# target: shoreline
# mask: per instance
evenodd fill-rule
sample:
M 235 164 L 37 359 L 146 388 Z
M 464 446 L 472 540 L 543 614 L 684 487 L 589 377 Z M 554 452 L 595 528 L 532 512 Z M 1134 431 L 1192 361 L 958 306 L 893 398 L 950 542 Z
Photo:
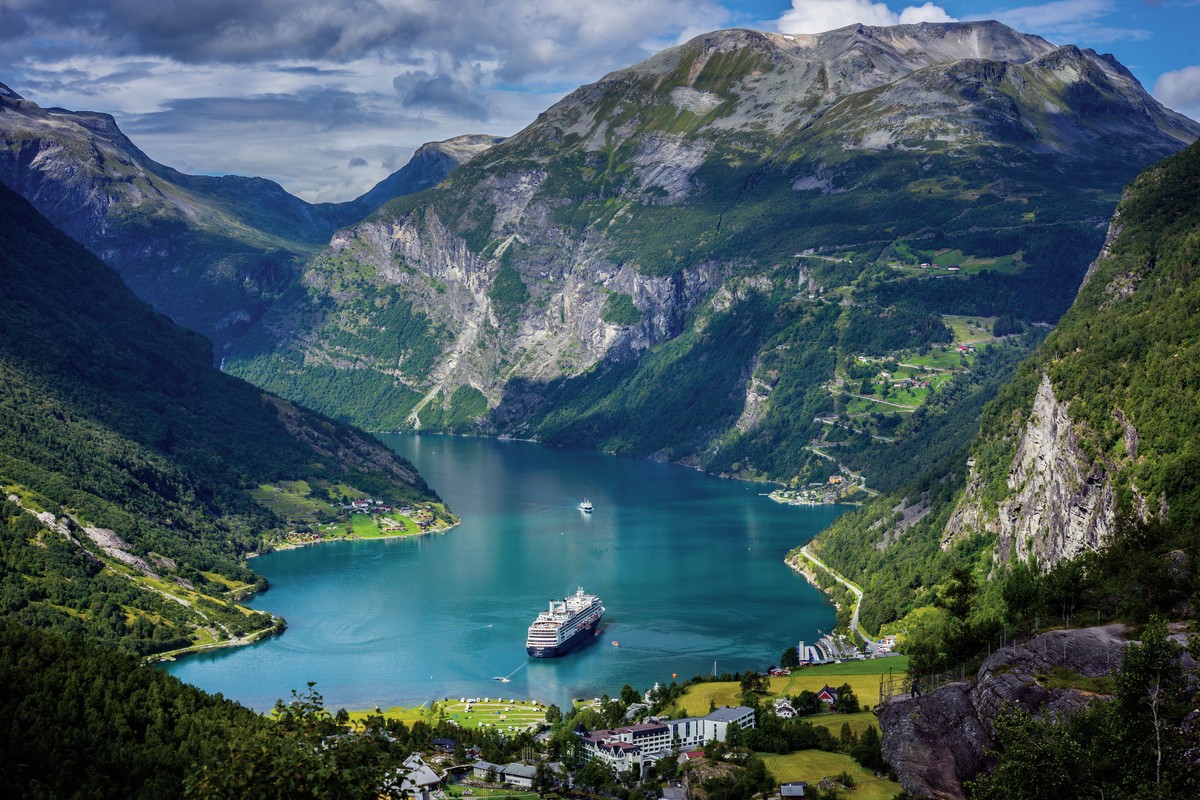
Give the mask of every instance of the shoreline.
M 458 520 L 444 528 L 424 531 L 382 534 L 376 536 L 362 537 L 353 534 L 319 538 L 311 541 L 291 543 L 286 543 L 278 545 L 268 545 L 270 549 L 245 554 L 247 560 L 272 553 L 293 550 L 335 542 L 362 542 L 392 539 L 398 539 L 447 533 L 462 524 L 462 519 Z
M 250 645 L 268 637 L 282 635 L 287 629 L 287 621 L 266 610 L 274 622 L 270 627 L 258 630 L 244 636 L 222 641 L 205 643 L 149 655 L 144 657 L 143 661 L 150 664 L 172 662 L 181 657 L 206 651 Z M 339 541 L 368 541 L 405 538 L 446 533 L 461 525 L 462 520 L 457 517 L 455 522 L 444 528 L 412 533 L 381 534 L 377 536 L 366 537 L 342 536 L 323 538 L 308 542 L 289 543 L 276 546 L 271 546 L 270 550 L 247 553 L 245 557 L 246 561 L 269 553 L 293 550 Z M 231 600 L 238 602 L 267 590 L 269 586 L 262 589 L 244 590 Z
M 839 612 L 842 606 L 829 590 L 819 584 L 815 573 L 811 568 L 815 567 L 823 570 L 835 580 L 845 586 L 856 598 L 853 608 L 850 624 L 851 633 L 857 635 L 867 644 L 874 641 L 862 628 L 858 618 L 863 600 L 863 591 L 843 576 L 807 552 L 808 544 L 799 547 L 794 556 L 790 555 L 785 557 L 784 562 L 803 577 L 811 585 L 826 595 Z
M 244 636 L 222 641 L 199 644 L 160 653 L 151 654 L 143 658 L 143 663 L 152 664 L 173 662 L 182 657 L 207 651 L 249 645 L 272 636 L 280 635 L 286 631 L 288 623 L 282 618 L 271 614 L 273 623 L 270 627 L 258 630 Z

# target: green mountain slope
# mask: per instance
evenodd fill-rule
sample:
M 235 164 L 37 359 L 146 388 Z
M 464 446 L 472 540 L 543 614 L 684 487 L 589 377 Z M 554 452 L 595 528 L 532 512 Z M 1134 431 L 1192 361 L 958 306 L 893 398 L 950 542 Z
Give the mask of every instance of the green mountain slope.
M 365 434 L 318 416 L 213 369 L 209 341 L 178 327 L 132 296 L 115 272 L 57 230 L 11 190 L 0 187 L 0 366 L 0 588 L 5 614 L 26 624 L 68 630 L 145 654 L 197 642 L 233 638 L 276 625 L 267 615 L 238 608 L 230 600 L 264 582 L 243 565 L 244 555 L 259 549 L 268 535 L 312 522 L 304 517 L 288 520 L 255 501 L 250 492 L 264 485 L 303 480 L 314 492 L 367 494 L 399 505 L 437 500 L 412 467 Z
M 276 183 L 260 178 L 188 175 L 151 160 L 120 131 L 111 115 L 42 108 L 0 84 L 0 181 L 21 194 L 64 231 L 115 267 L 136 294 L 182 325 L 205 334 L 216 344 L 218 355 L 247 330 L 297 276 L 302 262 L 326 242 L 337 227 L 357 222 L 387 200 L 434 185 L 459 165 L 494 143 L 494 137 L 468 136 L 423 146 L 410 163 L 358 199 L 344 203 L 309 204 L 291 195 Z
M 1055 576 L 1067 582 L 1060 611 L 1067 614 L 1107 572 L 1126 570 L 1125 582 L 1141 586 L 1141 601 L 1170 606 L 1200 557 L 1197 533 L 1200 516 L 1200 418 L 1195 407 L 1200 384 L 1200 327 L 1195 312 L 1200 299 L 1200 146 L 1195 145 L 1149 169 L 1131 184 L 1114 217 L 1105 249 L 1091 268 L 1074 304 L 1051 334 L 988 405 L 969 451 L 862 511 L 843 518 L 814 542 L 815 552 L 866 589 L 863 623 L 872 629 L 934 602 L 952 567 L 963 566 L 982 579 L 1007 562 L 1032 563 L 1042 572 L 1061 564 Z M 1113 552 L 1109 562 L 1093 561 L 1076 573 L 1066 569 L 1073 559 L 1106 547 Z M 1105 613 L 1120 612 L 1129 586 L 1106 588 Z
M 503 433 L 689 463 L 714 472 L 802 484 L 826 478 L 838 465 L 807 448 L 828 444 L 864 470 L 876 462 L 873 443 L 915 436 L 925 427 L 905 421 L 946 383 L 991 358 L 1011 369 L 1017 358 L 999 350 L 1029 347 L 1012 334 L 1036 322 L 1054 322 L 1069 305 L 1123 186 L 1143 167 L 1197 138 L 1200 126 L 1158 105 L 1113 59 L 1027 36 L 993 22 L 875 28 L 855 26 L 815 36 L 788 37 L 739 30 L 710 33 L 571 93 L 526 129 L 473 160 L 435 189 L 389 203 L 364 223 L 338 233 L 226 361 L 229 371 L 332 415 L 376 429 L 426 428 Z M 957 398 L 970 396 L 984 380 L 960 378 Z M 1009 331 L 992 335 L 999 317 L 1010 320 Z

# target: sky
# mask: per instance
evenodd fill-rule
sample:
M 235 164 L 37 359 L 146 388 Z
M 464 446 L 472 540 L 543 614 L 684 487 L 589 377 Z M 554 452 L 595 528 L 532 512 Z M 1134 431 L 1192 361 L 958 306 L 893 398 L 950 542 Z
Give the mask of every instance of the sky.
M 1117 56 L 1163 104 L 1200 120 L 1200 0 L 901 0 L 331 0 L 0 0 L 0 82 L 41 106 L 107 112 L 145 153 L 164 164 L 195 174 L 235 174 L 268 177 L 309 202 L 351 200 L 406 163 L 419 144 L 468 133 L 511 135 L 573 89 L 707 31 L 733 27 L 790 33 L 816 33 L 859 22 L 873 25 L 992 18 L 1060 45 L 1072 44 Z

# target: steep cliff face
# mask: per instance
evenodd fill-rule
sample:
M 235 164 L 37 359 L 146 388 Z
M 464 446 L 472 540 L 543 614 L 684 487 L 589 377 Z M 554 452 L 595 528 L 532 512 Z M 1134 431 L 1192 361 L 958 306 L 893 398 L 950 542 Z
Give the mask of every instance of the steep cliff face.
M 738 30 L 709 33 L 572 92 L 521 132 L 481 153 L 442 184 L 415 198 L 389 203 L 307 264 L 302 291 L 288 293 L 230 356 L 227 369 L 319 409 L 375 428 L 436 427 L 510 434 L 684 461 L 724 474 L 792 479 L 808 468 L 804 447 L 815 435 L 812 418 L 833 403 L 823 388 L 838 360 L 837 339 L 856 307 L 872 307 L 882 319 L 911 302 L 918 322 L 941 327 L 936 314 L 950 306 L 1053 320 L 1066 305 L 1131 162 L 1154 160 L 1200 134 L 1200 127 L 1155 103 L 1122 67 L 1089 51 L 1056 47 L 994 23 L 876 27 L 855 26 L 815 36 L 783 36 Z M 997 295 L 971 277 L 949 294 L 886 269 L 894 249 L 932 238 L 968 250 L 1020 251 L 1034 265 Z M 690 410 L 662 438 L 642 436 L 626 424 L 683 405 Z M 1056 299 L 1034 310 L 1023 282 L 1053 285 Z M 399 306 L 420 317 L 397 325 Z
M 1009 495 L 993 506 L 986 503 L 987 487 L 972 461 L 966 489 L 945 530 L 942 545 L 946 549 L 965 536 L 983 531 L 996 536 L 996 551 L 1002 560 L 1035 558 L 1043 570 L 1106 544 L 1111 538 L 1117 511 L 1114 484 L 1118 465 L 1089 456 L 1082 444 L 1088 433 L 1071 420 L 1068 404 L 1057 400 L 1048 376 L 1043 374 L 1005 483 Z M 1141 503 L 1138 510 L 1142 522 L 1149 521 L 1146 505 Z M 1136 442 L 1136 431 L 1126 422 L 1128 437 Z

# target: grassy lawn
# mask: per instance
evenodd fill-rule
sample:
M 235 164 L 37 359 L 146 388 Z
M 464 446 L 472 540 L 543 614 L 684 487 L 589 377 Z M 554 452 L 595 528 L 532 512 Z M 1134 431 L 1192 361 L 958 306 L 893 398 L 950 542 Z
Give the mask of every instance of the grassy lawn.
M 472 797 L 487 797 L 499 800 L 510 797 L 514 800 L 537 797 L 536 793 L 530 792 L 519 792 L 511 790 L 476 787 L 468 787 L 449 783 L 444 789 L 449 797 L 460 798 L 465 796 Z M 465 791 L 470 791 L 471 795 L 465 795 Z
M 962 269 L 960 274 L 969 274 L 987 270 L 1003 273 L 1012 274 L 1021 271 L 1026 265 L 1023 259 L 1023 251 L 1018 251 L 1012 254 L 995 257 L 977 257 L 964 253 L 960 250 L 947 250 L 938 251 L 932 255 L 933 261 L 944 268 L 952 264 L 958 264 Z
M 859 397 L 852 397 L 847 395 L 845 398 L 846 403 L 845 408 L 846 412 L 852 416 L 859 414 L 872 413 L 888 413 L 892 412 L 903 413 L 911 412 L 914 409 L 906 409 L 897 407 L 897 405 L 890 405 Z
M 234 594 L 251 589 L 252 585 L 244 582 L 233 580 L 214 572 L 210 572 L 202 571 L 201 573 L 209 582 L 219 584 L 225 586 L 228 591 Z
M 949 370 L 958 370 L 962 368 L 962 361 L 958 350 L 947 347 L 933 347 L 928 354 L 906 356 L 900 359 L 903 363 L 916 365 L 929 368 L 937 368 Z
M 424 706 L 407 707 L 403 706 L 395 706 L 380 710 L 385 718 L 401 721 L 408 725 L 418 721 L 427 720 L 428 716 L 428 709 Z M 363 722 L 369 715 L 373 715 L 377 712 L 373 710 L 358 710 L 348 711 L 351 722 L 358 724 Z
M 810 750 L 796 752 L 784 755 L 759 753 L 769 772 L 778 782 L 804 781 L 814 785 L 826 777 L 832 777 L 843 772 L 849 773 L 855 779 L 855 788 L 843 796 L 857 800 L 889 800 L 902 791 L 902 787 L 896 782 L 879 778 L 858 764 L 849 755 Z
M 826 728 L 836 736 L 840 736 L 842 725 L 848 723 L 855 734 L 860 734 L 867 728 L 879 729 L 878 719 L 873 712 L 860 712 L 852 714 L 830 713 L 806 717 L 805 720 L 815 726 Z
M 361 513 L 354 513 L 351 517 L 353 535 L 360 538 L 375 538 L 410 535 L 422 532 L 420 528 L 413 520 L 398 513 L 379 515 L 380 519 L 390 519 L 402 526 L 398 528 L 385 528 L 377 521 L 375 516 Z
M 799 694 L 803 689 L 818 692 L 827 684 L 835 688 L 847 682 L 861 701 L 873 706 L 879 701 L 879 676 L 892 668 L 898 672 L 907 669 L 908 657 L 899 656 L 888 658 L 805 667 L 794 670 L 790 676 L 770 677 L 770 697 Z M 741 687 L 735 682 L 706 682 L 689 686 L 677 704 L 688 716 L 702 716 L 708 713 L 711 701 L 717 706 L 736 706 L 740 704 Z
M 973 344 L 983 341 L 991 340 L 993 327 L 996 317 L 952 315 L 942 315 L 943 322 L 953 330 L 955 344 Z
M 433 724 L 444 714 L 445 719 L 465 728 L 493 727 L 505 733 L 513 733 L 535 727 L 545 721 L 546 706 L 535 701 L 491 698 L 469 705 L 456 697 L 446 701 L 440 701 L 431 706 L 404 707 L 400 706 L 383 709 L 382 713 L 385 718 L 397 719 L 408 724 L 420 720 Z M 359 710 L 348 712 L 352 721 L 360 722 L 375 711 Z

